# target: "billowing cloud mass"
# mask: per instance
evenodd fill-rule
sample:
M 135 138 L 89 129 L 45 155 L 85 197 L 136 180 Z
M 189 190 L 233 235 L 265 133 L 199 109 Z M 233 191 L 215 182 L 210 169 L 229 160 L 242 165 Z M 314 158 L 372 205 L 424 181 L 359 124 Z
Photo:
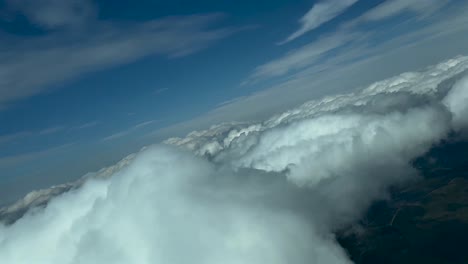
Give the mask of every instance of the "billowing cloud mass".
M 314 5 L 300 20 L 301 27 L 280 44 L 285 44 L 283 43 L 289 42 L 303 35 L 308 32 L 317 28 L 323 24 L 331 20 L 339 15 L 355 3 L 358 1 L 356 0 L 330 0 L 326 1 L 322 1 Z
M 388 188 L 414 179 L 418 172 L 410 165 L 412 160 L 422 155 L 453 131 L 463 131 L 466 127 L 468 83 L 466 75 L 468 57 L 456 57 L 420 72 L 410 72 L 376 83 L 354 93 L 333 96 L 310 102 L 262 122 L 225 124 L 189 134 L 186 138 L 173 138 L 160 145 L 145 148 L 114 166 L 90 175 L 67 187 L 68 191 L 62 194 L 53 193 L 45 208 L 34 208 L 14 223 L 0 225 L 0 263 L 62 263 L 66 264 L 147 263 L 351 263 L 335 240 L 333 232 L 355 222 L 372 202 L 386 197 Z M 28 196 L 11 207 L 0 210 L 0 216 L 10 215 L 45 202 L 48 192 L 42 191 Z M 39 203 L 34 204 L 36 197 L 42 197 Z

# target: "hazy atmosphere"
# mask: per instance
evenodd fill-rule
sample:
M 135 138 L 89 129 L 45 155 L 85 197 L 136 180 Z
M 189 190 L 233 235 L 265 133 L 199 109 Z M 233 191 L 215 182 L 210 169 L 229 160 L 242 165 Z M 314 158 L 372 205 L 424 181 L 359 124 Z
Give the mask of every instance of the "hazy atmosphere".
M 205 263 L 247 264 L 262 263 L 466 263 L 468 255 L 456 249 L 468 242 L 468 57 L 468 1 L 450 0 L 193 1 L 4 0 L 0 4 L 0 263 L 25 264 L 161 263 L 166 264 Z

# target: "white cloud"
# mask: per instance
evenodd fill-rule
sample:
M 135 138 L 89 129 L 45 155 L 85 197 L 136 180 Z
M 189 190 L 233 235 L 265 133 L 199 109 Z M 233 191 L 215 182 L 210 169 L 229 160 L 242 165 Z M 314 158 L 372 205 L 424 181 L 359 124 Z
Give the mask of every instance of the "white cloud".
M 322 1 L 314 5 L 300 20 L 301 27 L 297 31 L 292 34 L 285 40 L 280 44 L 283 44 L 293 40 L 303 35 L 308 32 L 317 28 L 323 24 L 333 19 L 342 13 L 352 5 L 358 1 L 356 0 L 330 0 L 326 1 Z
M 0 226 L 0 260 L 12 263 L 142 263 L 255 263 L 267 261 L 271 263 L 306 263 L 311 259 L 324 263 L 348 263 L 343 252 L 332 239 L 323 237 L 301 217 L 288 213 L 287 208 L 271 205 L 272 197 L 281 185 L 273 183 L 269 186 L 263 186 L 261 176 L 252 174 L 252 179 L 231 183 L 229 178 L 241 176 L 218 170 L 206 161 L 175 149 L 165 147 L 149 148 L 140 154 L 127 167 L 115 174 L 111 180 L 89 182 L 81 188 L 54 199 L 44 211 L 26 216 L 10 227 Z M 267 188 L 257 192 L 256 187 Z

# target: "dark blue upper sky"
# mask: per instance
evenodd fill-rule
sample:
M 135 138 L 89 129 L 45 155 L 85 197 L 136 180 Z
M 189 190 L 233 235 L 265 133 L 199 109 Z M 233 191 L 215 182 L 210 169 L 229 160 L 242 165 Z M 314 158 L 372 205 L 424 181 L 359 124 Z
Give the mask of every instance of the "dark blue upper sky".
M 465 33 L 464 11 L 468 10 L 464 1 L 414 0 L 361 1 L 353 0 L 307 1 L 303 0 L 233 1 L 142 0 L 137 2 L 124 0 L 109 1 L 87 0 L 2 0 L 0 7 L 0 200 L 10 201 L 27 190 L 67 181 L 107 165 L 145 145 L 221 122 L 259 119 L 299 103 L 330 93 L 353 89 L 384 77 L 404 71 L 417 69 L 441 59 L 464 53 L 466 36 L 439 50 L 438 44 Z

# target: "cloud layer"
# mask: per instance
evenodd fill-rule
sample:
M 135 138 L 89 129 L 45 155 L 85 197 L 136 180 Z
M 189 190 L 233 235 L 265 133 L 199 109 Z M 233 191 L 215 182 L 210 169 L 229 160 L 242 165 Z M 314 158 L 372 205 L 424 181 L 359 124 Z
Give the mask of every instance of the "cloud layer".
M 423 154 L 453 131 L 464 131 L 468 123 L 466 119 L 468 88 L 466 77 L 462 78 L 468 68 L 468 57 L 458 57 L 419 72 L 410 72 L 373 84 L 359 92 L 328 97 L 308 103 L 259 123 L 240 123 L 219 125 L 205 131 L 193 132 L 185 138 L 167 139 L 166 144 L 145 148 L 139 153 L 131 155 L 115 166 L 87 176 L 80 181 L 69 186 L 70 191 L 60 195 L 54 192 L 45 209 L 35 208 L 11 225 L 0 225 L 0 263 L 63 263 L 68 264 L 87 263 L 343 263 L 350 263 L 345 253 L 335 241 L 333 231 L 355 222 L 374 200 L 386 197 L 388 188 L 415 179 L 417 172 L 411 165 L 412 160 Z M 47 201 L 47 190 L 29 196 L 11 207 L 0 210 L 0 217 L 36 205 L 33 201 Z

